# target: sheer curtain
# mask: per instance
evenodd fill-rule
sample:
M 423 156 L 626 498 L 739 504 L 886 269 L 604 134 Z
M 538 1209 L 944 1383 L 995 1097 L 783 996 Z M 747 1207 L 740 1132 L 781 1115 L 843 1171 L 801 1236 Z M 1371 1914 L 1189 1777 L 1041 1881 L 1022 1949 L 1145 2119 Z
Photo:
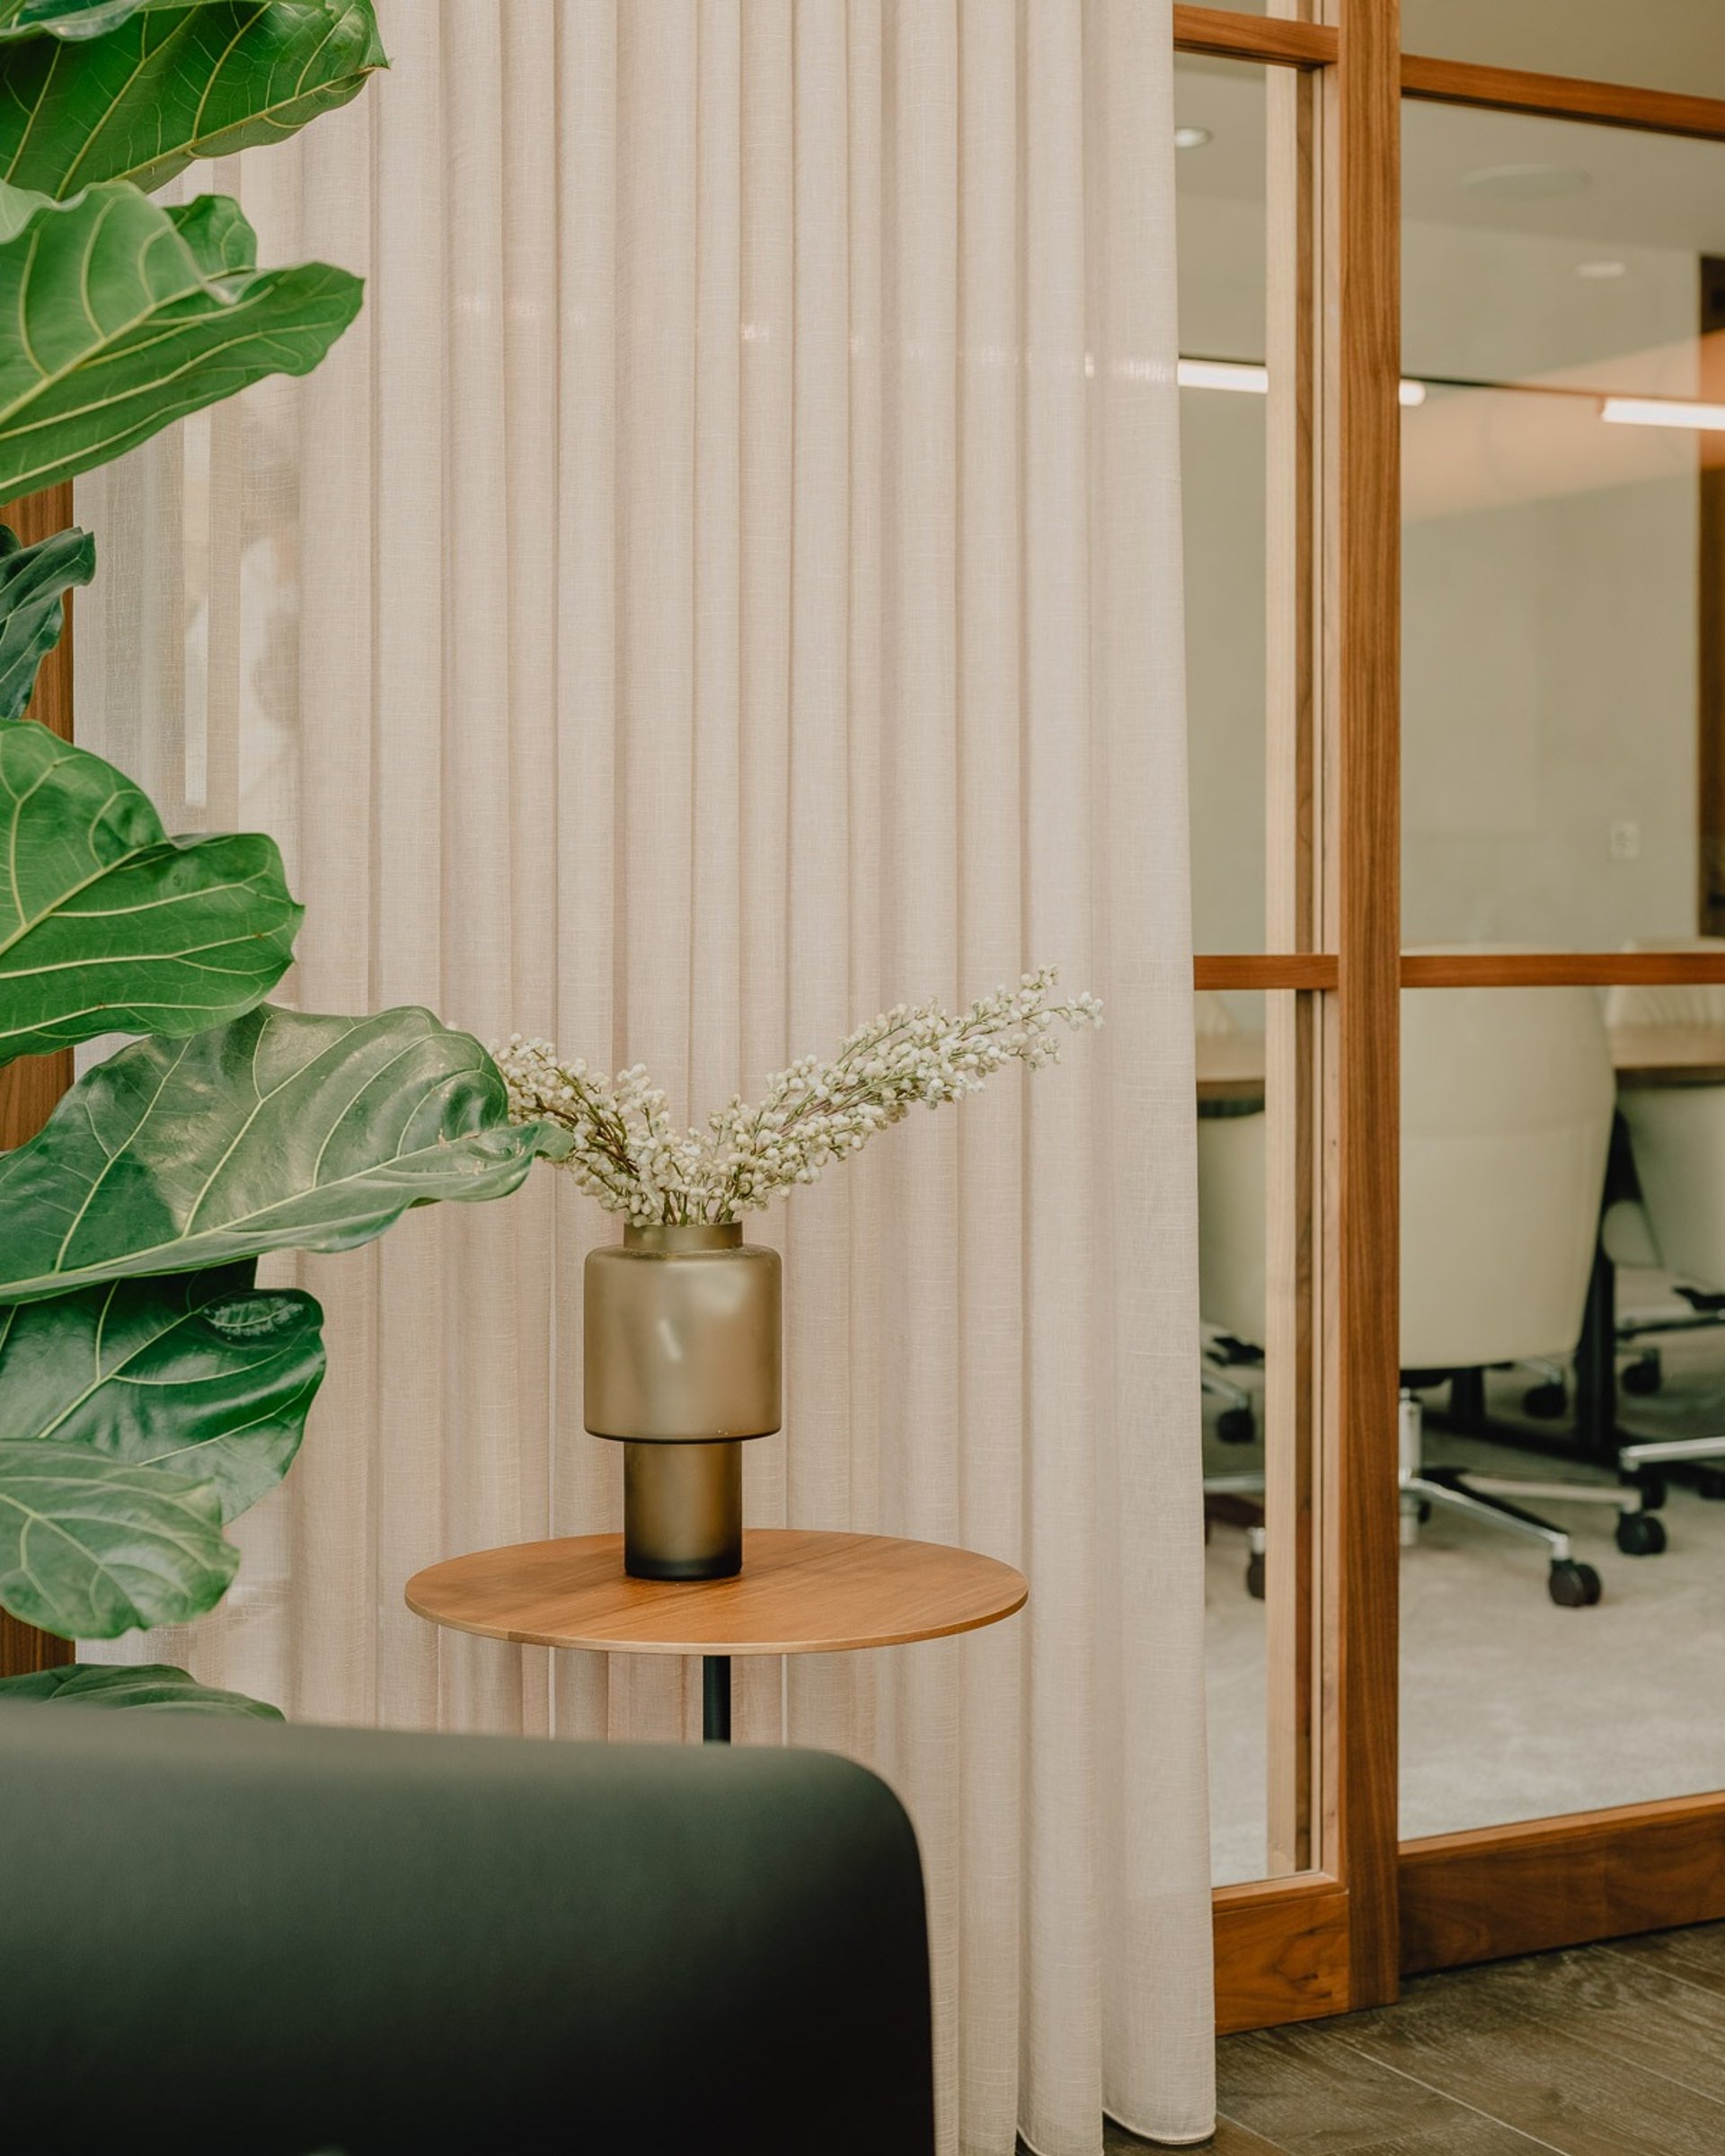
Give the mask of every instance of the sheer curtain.
M 266 384 L 82 485 L 102 567 L 77 616 L 79 736 L 148 782 L 172 824 L 270 827 L 311 911 L 288 993 L 306 1009 L 423 1001 L 484 1036 L 543 1031 L 605 1066 L 643 1060 L 696 1112 L 904 995 L 965 1000 L 1045 959 L 1105 998 L 1109 1022 L 1055 1070 L 907 1126 L 763 1224 L 787 1258 L 787 1431 L 749 1448 L 749 1517 L 959 1541 L 1021 1563 L 1032 1583 L 1027 1614 L 969 1641 L 746 1669 L 739 1734 L 848 1749 L 889 1776 L 917 1822 L 931 1891 L 943 2146 L 980 2155 L 1096 2156 L 1103 2113 L 1171 2142 L 1201 2139 L 1211 2120 L 1189 927 L 1179 557 L 1169 8 L 1154 0 L 385 0 L 392 74 L 298 140 L 194 175 L 244 201 L 269 259 L 318 252 L 367 277 L 362 321 L 307 383 Z M 328 1309 L 332 1371 L 290 1481 L 240 1525 L 245 1564 L 226 1606 L 190 1635 L 134 1643 L 318 1719 L 615 1736 L 686 1734 L 698 1710 L 686 1670 L 439 1637 L 402 1607 L 404 1579 L 439 1554 L 619 1523 L 619 1460 L 580 1429 L 579 1275 L 586 1249 L 614 1231 L 565 1180 L 545 1172 L 508 1205 L 416 1215 L 378 1246 L 297 1268 Z

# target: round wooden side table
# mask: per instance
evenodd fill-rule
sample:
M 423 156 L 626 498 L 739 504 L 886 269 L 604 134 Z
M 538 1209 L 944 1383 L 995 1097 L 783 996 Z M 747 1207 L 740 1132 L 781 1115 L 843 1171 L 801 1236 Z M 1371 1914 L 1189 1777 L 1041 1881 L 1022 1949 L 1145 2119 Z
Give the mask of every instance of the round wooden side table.
M 732 1657 L 845 1651 L 905 1644 L 982 1628 L 1012 1615 L 1025 1604 L 1029 1588 L 1022 1574 L 1002 1562 L 963 1549 L 892 1537 L 767 1528 L 745 1532 L 743 1570 L 732 1578 L 703 1582 L 641 1580 L 624 1574 L 621 1535 L 596 1535 L 492 1549 L 444 1560 L 414 1575 L 404 1591 L 409 1608 L 438 1625 L 515 1643 L 611 1652 L 701 1656 L 703 1674 L 703 1736 L 707 1741 L 730 1742 Z

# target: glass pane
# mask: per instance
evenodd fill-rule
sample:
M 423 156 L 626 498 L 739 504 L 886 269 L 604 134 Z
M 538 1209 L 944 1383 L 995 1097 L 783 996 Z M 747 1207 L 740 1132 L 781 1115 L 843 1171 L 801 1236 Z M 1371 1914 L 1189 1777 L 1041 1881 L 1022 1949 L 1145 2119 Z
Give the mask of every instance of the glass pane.
M 1725 526 L 1720 476 L 1725 409 L 1718 323 L 1725 321 L 1725 146 L 1411 102 L 1404 108 L 1403 927 L 1410 945 L 1515 943 L 1585 949 L 1674 943 L 1725 927 L 1725 888 L 1712 906 L 1696 899 L 1702 859 L 1725 860 L 1696 773 L 1720 759 L 1719 672 L 1719 594 L 1702 588 Z
M 1402 40 L 1404 51 L 1509 67 L 1712 96 L 1725 96 L 1725 48 L 1716 0 L 1402 0 Z
M 1408 991 L 1402 997 L 1402 1833 L 1415 1836 L 1705 1791 L 1725 1785 L 1725 1722 L 1706 1705 L 1720 1694 L 1713 1621 L 1725 1550 L 1725 1508 L 1706 1501 L 1698 1480 L 1725 1464 L 1725 1328 L 1674 1291 L 1725 1286 L 1725 1007 L 1714 1021 L 1716 1063 L 1706 1082 L 1675 1087 L 1615 1054 L 1611 992 L 1560 987 Z M 1712 1450 L 1675 1465 L 1647 1461 L 1636 1443 L 1701 1440 Z
M 1293 1233 L 1293 1216 L 1307 1199 L 1286 1165 L 1296 1084 L 1279 1082 L 1299 1052 L 1296 995 L 1200 994 L 1197 999 L 1204 1463 L 1208 1543 L 1208 1653 L 1214 1876 L 1218 1883 L 1287 1874 L 1316 1862 L 1311 1844 L 1311 1606 L 1300 1599 L 1310 1558 L 1293 1540 L 1306 1509 L 1287 1500 L 1311 1455 L 1308 1419 L 1298 1399 L 1294 1341 L 1303 1291 L 1287 1255 L 1308 1242 Z
M 1195 948 L 1200 951 L 1257 951 L 1265 948 L 1266 465 L 1266 82 L 1258 67 L 1180 57 L 1175 65 L 1175 118 L 1182 147 L 1176 159 L 1181 375 L 1181 439 L 1190 798 Z

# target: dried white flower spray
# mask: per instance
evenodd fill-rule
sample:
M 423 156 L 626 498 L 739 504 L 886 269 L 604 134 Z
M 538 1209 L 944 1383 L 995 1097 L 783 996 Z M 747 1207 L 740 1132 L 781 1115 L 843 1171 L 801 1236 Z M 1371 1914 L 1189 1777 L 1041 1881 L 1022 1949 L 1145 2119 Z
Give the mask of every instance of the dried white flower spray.
M 730 1222 L 816 1180 L 829 1162 L 850 1156 L 919 1102 L 932 1108 L 978 1091 L 989 1074 L 1012 1060 L 1035 1069 L 1061 1059 L 1057 1021 L 1074 1030 L 1101 1025 L 1101 1004 L 1091 994 L 1054 1002 L 1057 971 L 1051 968 L 1023 976 L 1016 990 L 1002 986 L 955 1016 L 933 1003 L 895 1007 L 848 1036 L 830 1062 L 806 1056 L 770 1079 L 760 1104 L 752 1108 L 736 1095 L 701 1128 L 675 1130 L 665 1094 L 638 1065 L 610 1077 L 592 1071 L 581 1058 L 564 1063 L 551 1042 L 515 1035 L 496 1053 L 515 1121 L 550 1120 L 571 1134 L 560 1162 L 600 1204 L 637 1224 Z

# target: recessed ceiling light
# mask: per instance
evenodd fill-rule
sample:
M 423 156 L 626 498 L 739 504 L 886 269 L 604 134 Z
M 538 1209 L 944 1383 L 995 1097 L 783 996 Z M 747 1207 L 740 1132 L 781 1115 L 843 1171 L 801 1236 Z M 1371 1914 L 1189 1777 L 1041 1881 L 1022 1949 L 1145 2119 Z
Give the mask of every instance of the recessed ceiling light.
M 1470 191 L 1502 199 L 1523 200 L 1555 197 L 1577 192 L 1590 185 L 1591 175 L 1582 168 L 1550 163 L 1511 163 L 1481 168 L 1464 176 L 1462 185 Z
M 1612 423 L 1725 432 L 1725 405 L 1674 399 L 1610 396 L 1603 400 L 1599 417 Z
M 1178 362 L 1177 379 L 1181 387 L 1214 389 L 1266 395 L 1269 385 L 1268 369 L 1264 365 L 1181 358 Z
M 1620 278 L 1626 273 L 1627 264 L 1622 261 L 1606 259 L 1582 262 L 1575 265 L 1575 275 L 1585 279 L 1602 281 Z
M 1187 150 L 1204 146 L 1213 139 L 1212 131 L 1203 128 L 1189 126 L 1181 126 L 1175 128 L 1173 137 L 1174 146 L 1177 150 Z

